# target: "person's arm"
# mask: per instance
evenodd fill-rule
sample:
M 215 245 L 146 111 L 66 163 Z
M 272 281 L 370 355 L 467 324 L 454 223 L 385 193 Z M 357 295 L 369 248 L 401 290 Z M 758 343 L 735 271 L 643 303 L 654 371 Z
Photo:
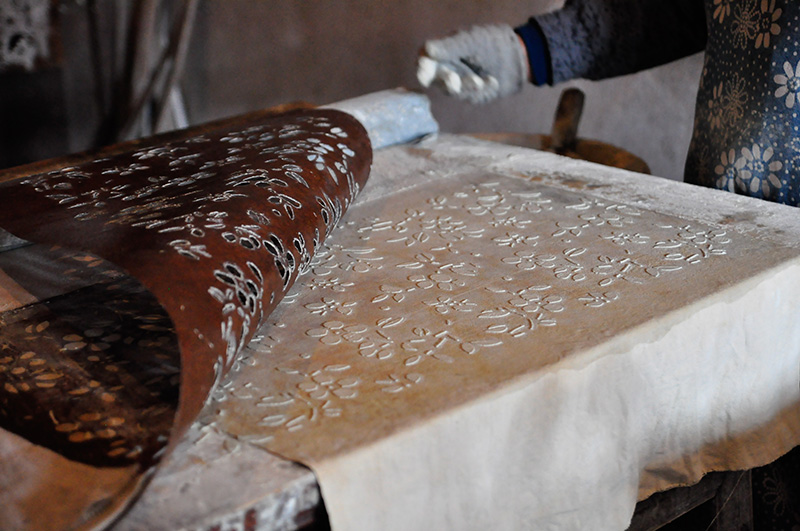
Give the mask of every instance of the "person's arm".
M 707 32 L 703 0 L 568 0 L 562 10 L 533 18 L 526 24 L 514 29 L 506 25 L 478 26 L 443 39 L 427 41 L 419 59 L 417 74 L 422 86 L 438 85 L 451 95 L 474 102 L 486 102 L 518 92 L 529 81 L 537 85 L 552 84 L 575 78 L 601 79 L 631 73 L 668 62 L 702 50 L 705 46 Z
M 534 84 L 555 84 L 569 79 L 580 78 L 596 80 L 627 74 L 663 64 L 704 50 L 707 36 L 704 0 L 568 0 L 562 9 L 542 16 L 532 18 L 529 23 L 516 29 L 525 42 Z

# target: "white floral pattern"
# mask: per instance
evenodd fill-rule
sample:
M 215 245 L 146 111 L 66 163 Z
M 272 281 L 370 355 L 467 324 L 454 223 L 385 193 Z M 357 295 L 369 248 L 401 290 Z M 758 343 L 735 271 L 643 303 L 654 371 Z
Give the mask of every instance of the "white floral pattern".
M 774 76 L 774 80 L 779 86 L 775 93 L 775 97 L 780 98 L 785 97 L 785 104 L 787 108 L 793 108 L 797 100 L 797 96 L 800 91 L 800 63 L 799 61 L 794 69 L 789 61 L 786 61 L 783 66 L 784 74 L 779 74 Z
M 736 167 L 738 171 L 736 182 L 737 187 L 745 191 L 756 195 L 760 190 L 766 198 L 770 196 L 770 185 L 774 188 L 780 188 L 781 184 L 780 180 L 775 173 L 783 168 L 783 163 L 779 161 L 770 161 L 775 153 L 772 147 L 763 148 L 758 144 L 753 144 L 752 148 L 742 148 L 742 157 L 736 161 Z

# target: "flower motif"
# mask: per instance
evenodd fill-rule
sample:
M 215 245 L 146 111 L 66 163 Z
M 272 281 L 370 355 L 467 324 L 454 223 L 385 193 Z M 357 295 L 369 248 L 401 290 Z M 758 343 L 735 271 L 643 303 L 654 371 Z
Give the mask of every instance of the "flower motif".
M 639 216 L 641 213 L 627 206 L 613 204 L 611 205 L 598 205 L 604 207 L 600 212 L 579 214 L 579 218 L 587 223 L 584 227 L 592 225 L 597 227 L 606 226 L 621 228 L 635 223 L 631 216 Z
M 768 48 L 770 44 L 771 35 L 777 36 L 781 29 L 777 22 L 783 12 L 781 8 L 775 9 L 776 0 L 762 0 L 760 8 L 761 16 L 758 21 L 757 35 L 755 45 L 756 48 Z
M 735 152 L 732 148 L 727 152 L 723 152 L 720 157 L 720 164 L 715 167 L 715 173 L 718 177 L 716 183 L 717 188 L 734 192 L 734 186 L 737 175 Z
M 731 5 L 733 2 L 733 0 L 714 0 L 713 4 L 716 6 L 713 15 L 713 19 L 718 19 L 721 24 L 723 22 L 725 17 L 730 15 L 731 11 Z
M 316 314 L 320 316 L 324 316 L 331 312 L 337 312 L 344 315 L 350 315 L 353 311 L 353 307 L 357 305 L 357 302 L 343 303 L 337 300 L 323 297 L 320 302 L 306 304 L 305 306 L 312 314 Z
M 438 196 L 436 197 L 427 199 L 426 202 L 433 210 L 442 210 L 448 207 L 447 203 L 448 199 L 442 196 Z
M 619 294 L 615 292 L 604 292 L 600 293 L 588 293 L 584 296 L 577 299 L 583 302 L 586 307 L 595 308 L 600 308 L 618 299 L 619 299 Z
M 535 198 L 526 201 L 521 204 L 519 208 L 520 211 L 534 214 L 553 210 L 552 200 L 548 199 Z
M 564 300 L 561 296 L 553 295 L 549 295 L 542 293 L 542 287 L 538 286 L 534 286 L 513 292 L 514 296 L 507 301 L 512 307 L 519 308 L 526 313 L 550 312 L 557 313 L 564 310 L 563 302 Z
M 437 313 L 446 314 L 451 311 L 470 312 L 478 305 L 465 298 L 459 300 L 448 297 L 440 296 L 434 301 L 424 301 L 425 304 L 434 308 Z
M 754 144 L 752 148 L 743 148 L 741 157 L 735 162 L 738 172 L 736 183 L 739 188 L 747 190 L 751 193 L 757 193 L 760 189 L 766 197 L 770 191 L 769 186 L 780 188 L 781 182 L 775 173 L 783 168 L 782 162 L 776 161 L 769 162 L 775 153 L 771 146 L 763 150 L 759 144 Z
M 426 356 L 447 363 L 453 363 L 454 359 L 449 355 L 443 352 L 446 348 L 447 343 L 452 341 L 457 344 L 462 344 L 462 340 L 452 334 L 447 330 L 442 330 L 437 332 L 421 327 L 415 327 L 412 331 L 414 337 L 402 343 L 400 348 L 411 356 L 404 360 L 404 365 L 408 367 L 420 363 Z
M 723 103 L 723 82 L 721 82 L 716 86 L 712 88 L 712 96 L 707 103 L 709 114 L 709 123 L 712 129 L 720 129 L 723 124 L 723 115 L 722 111 Z
M 770 507 L 776 516 L 782 516 L 786 513 L 787 503 L 791 498 L 786 488 L 786 484 L 773 477 L 768 476 L 764 478 L 762 485 L 764 489 L 763 499 Z
M 687 225 L 680 228 L 677 236 L 678 240 L 686 244 L 691 244 L 697 247 L 703 247 L 709 249 L 713 246 L 720 244 L 727 244 L 731 241 L 724 230 L 717 230 L 713 229 L 692 227 L 691 225 Z M 709 254 L 715 254 L 712 249 Z
M 410 373 L 401 377 L 390 373 L 388 379 L 380 380 L 376 380 L 375 383 L 382 386 L 382 392 L 393 393 L 401 392 L 405 389 L 410 388 L 422 382 L 424 378 L 423 375 L 416 373 Z
M 638 233 L 612 232 L 610 235 L 601 237 L 604 239 L 612 242 L 617 245 L 624 246 L 628 244 L 643 244 L 648 243 L 649 237 Z
M 726 120 L 728 123 L 738 121 L 743 115 L 745 106 L 748 98 L 749 92 L 746 87 L 746 82 L 744 78 L 737 74 L 735 74 L 726 85 L 726 93 L 723 99 L 723 106 L 722 110 Z
M 342 378 L 338 378 L 329 372 L 318 370 L 311 374 L 306 380 L 296 385 L 297 389 L 305 393 L 310 398 L 316 401 L 323 401 L 332 398 L 331 395 L 343 399 L 350 399 L 355 398 L 358 394 L 357 388 L 360 383 L 360 379 L 353 376 L 347 376 Z M 342 370 L 338 366 L 334 370 Z
M 554 276 L 561 280 L 571 280 L 575 282 L 581 282 L 587 278 L 586 272 L 584 267 L 568 261 L 569 262 L 556 266 L 553 270 Z
M 621 258 L 616 258 L 609 256 L 600 256 L 597 260 L 601 263 L 593 268 L 591 272 L 605 277 L 597 284 L 601 287 L 606 287 L 619 280 L 635 284 L 643 284 L 647 279 L 660 277 L 663 273 L 668 273 L 680 270 L 683 267 L 676 265 L 650 265 L 644 264 L 628 256 Z M 656 249 L 661 242 L 658 242 L 654 247 Z M 665 258 L 669 259 L 666 255 Z
M 538 235 L 530 236 L 526 236 L 516 233 L 506 233 L 506 235 L 501 237 L 496 237 L 492 239 L 496 243 L 501 246 L 506 246 L 510 248 L 513 248 L 520 245 L 534 246 L 538 243 L 536 241 L 539 237 Z
M 705 112 L 696 114 L 696 127 L 701 123 L 706 122 L 712 131 L 723 129 L 728 126 L 735 123 L 742 118 L 749 95 L 746 80 L 738 74 L 734 74 L 715 85 L 711 89 L 711 95 L 707 99 Z
M 555 267 L 556 256 L 552 255 L 538 253 L 530 251 L 519 251 L 515 253 L 513 257 L 505 257 L 500 260 L 504 263 L 514 265 L 519 269 L 525 271 L 529 271 L 538 267 L 542 267 L 550 269 Z
M 774 82 L 780 85 L 775 92 L 775 97 L 780 98 L 786 97 L 785 104 L 787 108 L 793 108 L 797 99 L 797 95 L 800 90 L 800 61 L 793 70 L 791 63 L 786 61 L 783 66 L 784 74 L 779 74 L 774 77 Z
M 734 45 L 740 48 L 745 48 L 748 42 L 756 38 L 759 26 L 759 15 L 757 7 L 749 3 L 745 5 L 738 5 L 736 10 L 735 17 L 732 27 Z
M 527 220 L 519 219 L 515 216 L 509 217 L 499 217 L 495 218 L 488 223 L 492 226 L 496 228 L 503 227 L 509 227 L 519 229 L 524 229 L 533 222 L 531 220 Z
M 429 289 L 435 287 L 444 291 L 453 291 L 457 288 L 464 287 L 466 283 L 452 275 L 440 271 L 429 275 L 412 275 L 408 277 L 408 280 L 414 283 L 419 289 Z
M 468 228 L 465 222 L 453 219 L 451 216 L 438 216 L 434 219 L 429 219 L 421 222 L 421 227 L 423 231 L 430 231 L 434 234 L 449 241 L 461 241 L 468 237 L 473 238 L 480 238 L 485 229 L 472 229 Z
M 368 328 L 363 325 L 347 325 L 340 321 L 328 321 L 323 323 L 321 328 L 310 329 L 306 331 L 306 335 L 310 337 L 317 338 L 324 344 L 329 345 L 335 345 L 341 343 L 343 340 L 352 343 L 359 344 L 363 342 Z
M 481 216 L 489 214 L 496 216 L 502 216 L 506 215 L 512 210 L 512 206 L 506 203 L 506 199 L 500 193 L 493 190 L 486 194 L 483 190 L 476 190 L 480 195 L 477 199 L 476 204 L 466 206 L 467 210 L 472 214 L 476 216 Z
M 551 234 L 552 237 L 567 236 L 567 237 L 574 236 L 581 236 L 584 229 L 590 226 L 590 223 L 580 220 L 564 220 L 556 222 L 557 230 Z
M 353 286 L 354 282 L 344 282 L 337 277 L 328 278 L 322 277 L 316 277 L 309 282 L 308 288 L 312 290 L 321 289 L 327 289 L 336 292 L 345 292 L 348 288 Z

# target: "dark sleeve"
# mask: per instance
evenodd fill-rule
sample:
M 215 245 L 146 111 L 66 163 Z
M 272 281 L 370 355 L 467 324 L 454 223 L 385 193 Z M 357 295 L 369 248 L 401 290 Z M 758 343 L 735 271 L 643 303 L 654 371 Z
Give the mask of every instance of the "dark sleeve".
M 516 30 L 525 43 L 535 84 L 558 83 L 569 79 L 582 78 L 597 80 L 632 73 L 669 62 L 705 49 L 707 34 L 704 0 L 567 0 L 561 10 L 534 18 Z

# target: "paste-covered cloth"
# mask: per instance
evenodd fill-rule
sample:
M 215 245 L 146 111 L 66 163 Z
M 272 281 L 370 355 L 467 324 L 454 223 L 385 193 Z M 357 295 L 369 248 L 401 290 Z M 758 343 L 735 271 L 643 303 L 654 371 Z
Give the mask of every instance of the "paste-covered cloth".
M 655 491 L 698 481 L 706 471 L 747 468 L 773 460 L 800 441 L 800 331 L 793 325 L 800 297 L 799 222 L 792 208 L 527 150 L 443 135 L 433 140 L 377 151 L 371 181 L 300 281 L 246 350 L 253 364 L 229 375 L 201 419 L 223 432 L 309 466 L 315 471 L 333 529 L 501 529 L 618 530 L 627 528 L 637 500 Z
M 34 268 L 20 268 L 13 284 L 21 294 L 40 291 L 38 296 L 12 298 L 24 302 L 0 315 L 3 327 L 0 337 L 0 426 L 74 461 L 96 467 L 131 466 L 148 469 L 168 443 L 187 429 L 222 375 L 236 363 L 238 353 L 291 286 L 297 276 L 308 270 L 311 258 L 364 185 L 371 165 L 371 148 L 365 129 L 352 116 L 335 110 L 304 110 L 260 119 L 162 143 L 154 141 L 122 153 L 0 184 L 0 226 L 21 239 L 40 244 L 13 252 L 16 258 L 3 266 L 7 273 L 28 259 Z M 91 271 L 82 281 L 74 280 L 78 266 Z M 46 293 L 45 286 L 61 282 L 60 294 Z M 180 377 L 180 399 L 174 386 Z

